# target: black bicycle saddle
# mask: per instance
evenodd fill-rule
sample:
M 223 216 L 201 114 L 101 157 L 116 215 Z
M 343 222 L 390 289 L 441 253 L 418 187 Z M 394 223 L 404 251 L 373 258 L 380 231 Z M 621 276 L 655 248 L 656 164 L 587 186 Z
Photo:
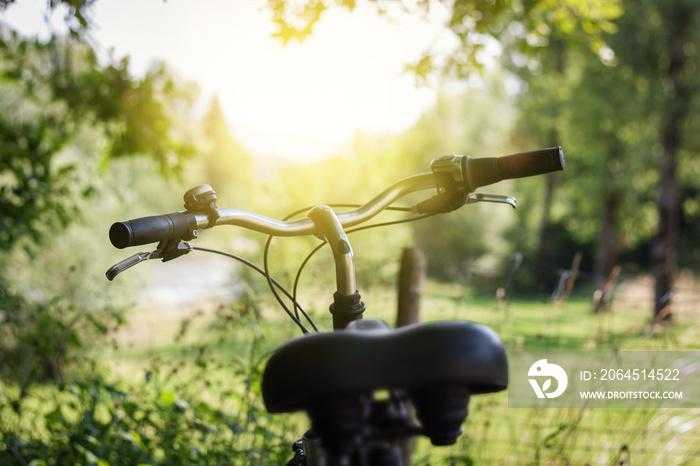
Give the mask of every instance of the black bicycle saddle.
M 500 391 L 508 387 L 508 371 L 506 353 L 500 338 L 493 330 L 480 324 L 463 321 L 445 321 L 416 324 L 393 330 L 379 319 L 363 319 L 351 323 L 346 329 L 329 333 L 307 335 L 289 341 L 276 350 L 268 362 L 262 378 L 262 393 L 267 410 L 272 413 L 292 412 L 305 409 L 320 398 L 394 388 L 414 390 L 438 386 L 462 386 L 472 395 Z

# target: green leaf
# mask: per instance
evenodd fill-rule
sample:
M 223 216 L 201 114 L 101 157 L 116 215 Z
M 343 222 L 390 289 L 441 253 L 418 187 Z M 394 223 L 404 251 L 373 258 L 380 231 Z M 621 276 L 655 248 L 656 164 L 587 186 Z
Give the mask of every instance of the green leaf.
M 161 392 L 161 396 L 160 397 L 162 401 L 168 404 L 173 404 L 175 401 L 175 397 L 173 393 L 169 392 L 165 391 L 167 392 Z

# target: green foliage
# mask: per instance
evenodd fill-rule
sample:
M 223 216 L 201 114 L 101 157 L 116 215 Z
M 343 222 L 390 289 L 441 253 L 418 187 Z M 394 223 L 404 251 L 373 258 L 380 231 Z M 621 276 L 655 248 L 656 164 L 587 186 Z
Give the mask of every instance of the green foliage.
M 5 110 L 0 117 L 0 249 L 7 249 L 20 238 L 28 237 L 36 241 L 40 238 L 44 224 L 68 225 L 74 212 L 67 200 L 70 184 L 73 180 L 73 167 L 69 164 L 57 164 L 53 156 L 64 148 L 74 133 L 74 122 L 65 117 L 67 104 L 50 99 L 50 90 L 36 83 L 33 71 L 41 66 L 35 58 L 36 54 L 46 53 L 44 46 L 35 47 L 14 35 L 10 38 L 0 42 L 1 57 L 0 62 L 0 96 Z
M 13 417 L 5 403 L 0 404 L 3 414 L 2 428 L 3 438 L 0 448 L 0 461 L 4 464 L 28 464 L 35 460 L 40 464 L 87 464 L 106 465 L 159 464 L 168 465 L 251 464 L 288 459 L 289 443 L 269 428 L 268 416 L 259 402 L 252 399 L 253 392 L 232 391 L 229 384 L 211 380 L 203 370 L 195 370 L 199 383 L 194 378 L 179 382 L 173 382 L 175 371 L 155 364 L 145 375 L 141 383 L 125 390 L 123 384 L 115 385 L 107 381 L 99 372 L 60 386 L 48 403 L 48 412 L 29 412 L 21 419 Z M 259 368 L 253 368 L 251 376 L 255 381 L 260 377 Z M 28 422 L 34 422 L 34 429 L 26 427 Z
M 96 309 L 86 312 L 65 299 L 55 296 L 39 301 L 30 300 L 19 294 L 10 292 L 7 285 L 0 286 L 0 373 L 4 379 L 13 381 L 26 389 L 37 382 L 46 379 L 60 381 L 64 374 L 65 368 L 79 361 L 83 344 L 95 337 L 108 334 L 124 322 L 121 312 L 112 308 Z
M 183 168 L 183 161 L 194 156 L 196 152 L 196 148 L 190 136 L 178 127 L 175 118 L 178 114 L 186 115 L 193 104 L 197 93 L 191 88 L 181 87 L 171 75 L 164 63 L 155 63 L 144 78 L 139 81 L 130 80 L 120 94 L 112 95 L 108 101 L 110 106 L 114 106 L 102 118 L 107 121 L 107 135 L 112 142 L 109 154 L 111 158 L 146 154 L 155 157 L 162 173 L 180 172 Z M 126 72 L 128 62 L 124 61 L 123 66 Z
M 222 113 L 218 99 L 215 96 L 201 123 L 204 140 L 202 150 L 197 162 L 202 168 L 201 178 L 205 184 L 209 184 L 218 192 L 220 206 L 234 206 L 238 208 L 245 208 L 246 203 L 250 203 L 250 189 L 255 186 L 251 178 L 253 162 L 253 157 L 245 148 L 232 137 Z
M 52 155 L 66 143 L 67 131 L 59 116 L 61 108 L 54 107 L 44 114 L 26 121 L 9 122 L 5 117 L 0 118 L 0 181 L 0 249 L 7 249 L 21 238 L 27 238 L 38 241 L 46 225 L 67 226 L 74 212 L 70 203 L 66 201 L 72 176 L 73 167 L 66 165 L 55 168 L 51 160 Z M 8 112 L 3 112 L 3 116 L 11 115 L 14 109 L 6 107 Z M 3 91 L 5 101 L 9 95 Z
M 475 220 L 472 211 L 470 215 L 461 215 L 453 219 L 446 215 L 441 215 L 418 223 L 413 227 L 417 243 L 426 253 L 428 273 L 433 278 L 449 282 L 462 280 L 469 272 L 470 265 L 483 255 L 488 252 L 487 239 L 484 230 L 484 224 Z
M 316 0 L 311 0 L 300 5 L 286 0 L 268 0 L 268 7 L 272 13 L 272 20 L 278 26 L 278 30 L 274 35 L 282 40 L 285 44 L 294 39 L 298 40 L 302 40 L 312 32 L 313 25 L 320 19 L 321 15 L 327 8 L 326 4 L 322 1 Z M 355 3 L 354 0 L 345 0 L 338 3 L 350 9 L 354 8 Z
M 199 329 L 190 328 L 191 335 L 170 347 L 124 349 L 116 351 L 116 358 L 101 354 L 98 363 L 86 363 L 84 372 L 61 384 L 36 387 L 27 395 L 22 417 L 17 417 L 6 395 L 15 396 L 18 387 L 0 382 L 0 464 L 112 464 L 282 464 L 291 457 L 290 443 L 304 432 L 306 421 L 298 423 L 286 416 L 267 414 L 262 406 L 259 387 L 262 368 L 270 348 L 278 345 L 278 337 L 259 321 L 260 303 L 255 294 L 246 294 L 241 305 L 223 307 Z M 639 465 L 692 460 L 697 444 L 697 430 L 678 430 L 678 420 L 692 421 L 693 412 L 680 410 L 509 410 L 505 394 L 472 397 L 463 434 L 454 447 L 437 448 L 419 439 L 414 462 L 420 464 L 442 464 L 450 461 L 459 464 L 524 463 L 536 456 L 555 465 L 604 459 L 615 455 L 623 444 L 628 445 Z M 488 325 L 498 331 L 507 347 L 531 350 L 574 350 L 615 347 L 626 350 L 697 349 L 697 327 L 677 327 L 668 339 L 650 339 L 639 324 L 638 309 L 615 308 L 615 313 L 591 314 L 589 300 L 573 300 L 560 304 L 513 299 L 506 303 L 498 303 L 492 298 L 469 298 L 462 286 L 429 283 L 426 292 L 425 319 L 468 318 Z M 117 377 L 105 370 L 106 364 L 127 374 Z M 271 327 L 280 323 L 272 318 Z
M 475 69 L 483 69 L 483 56 L 489 43 L 488 38 L 497 39 L 505 49 L 503 59 L 515 67 L 540 67 L 539 63 L 557 41 L 583 45 L 597 53 L 605 46 L 604 34 L 615 29 L 614 21 L 622 12 L 620 3 L 601 0 L 582 2 L 577 0 L 565 1 L 527 1 L 515 0 L 495 2 L 468 0 L 455 1 L 451 8 L 452 13 L 448 26 L 460 41 L 460 48 L 449 56 L 444 71 L 454 71 L 459 76 L 468 76 Z
M 85 351 L 97 340 L 103 341 L 106 335 L 124 322 L 122 305 L 109 301 L 109 294 L 96 284 L 94 279 L 95 259 L 99 245 L 85 239 L 94 236 L 93 230 L 100 227 L 96 224 L 79 228 L 72 228 L 56 233 L 43 221 L 34 227 L 40 229 L 38 238 L 30 245 L 19 236 L 17 242 L 28 249 L 3 250 L 0 266 L 0 372 L 4 379 L 19 384 L 24 392 L 44 380 L 60 380 L 78 364 Z M 101 216 L 85 207 L 98 198 L 101 185 L 95 178 L 97 162 L 79 164 L 81 157 L 90 152 L 95 143 L 90 132 L 77 133 L 71 147 L 62 153 L 61 162 L 71 167 L 70 180 L 77 185 L 88 186 L 94 191 L 89 197 L 74 192 L 75 186 L 66 186 L 66 196 L 71 198 L 72 220 L 86 216 L 96 223 Z M 66 205 L 66 200 L 60 200 L 61 205 Z
M 496 1 L 471 0 L 441 1 L 439 7 L 425 0 L 417 3 L 398 0 L 384 2 L 376 0 L 370 0 L 383 15 L 392 10 L 406 12 L 423 17 L 429 16 L 432 8 L 446 8 L 449 14 L 444 26 L 451 31 L 460 45 L 446 54 L 431 48 L 415 63 L 406 67 L 421 79 L 435 72 L 466 77 L 477 71 L 483 71 L 489 45 L 498 40 L 506 49 L 505 60 L 518 66 L 537 66 L 540 57 L 555 40 L 584 45 L 598 54 L 605 48 L 605 34 L 615 31 L 615 20 L 623 13 L 621 1 L 598 0 L 590 1 L 568 0 L 560 1 L 540 0 L 536 1 L 518 0 Z M 302 40 L 309 35 L 326 10 L 337 7 L 352 11 L 356 5 L 355 0 L 306 0 L 300 3 L 289 0 L 268 0 L 268 8 L 278 29 L 274 34 L 286 44 L 291 40 Z
M 71 146 L 60 155 L 63 162 L 74 166 L 71 176 L 91 187 L 92 193 L 89 197 L 76 196 L 72 198 L 76 220 L 64 230 L 46 235 L 26 250 L 19 248 L 3 251 L 0 266 L 0 378 L 18 388 L 9 401 L 22 412 L 26 397 L 43 384 L 50 382 L 61 383 L 72 378 L 84 363 L 86 355 L 97 346 L 109 345 L 108 337 L 125 323 L 126 303 L 133 299 L 132 293 L 139 290 L 138 282 L 125 279 L 107 289 L 103 273 L 110 263 L 124 257 L 107 250 L 106 225 L 122 214 L 115 204 L 147 193 L 121 189 L 126 183 L 140 178 L 134 175 L 153 178 L 152 162 L 129 160 L 115 162 L 109 176 L 97 177 L 99 161 L 94 158 L 78 163 L 99 141 L 94 137 L 97 132 L 83 131 L 75 137 Z M 156 177 L 147 187 L 163 192 L 162 181 Z M 128 289 L 129 295 L 119 297 Z
M 93 337 L 103 338 L 124 321 L 119 307 L 95 301 L 103 279 L 74 258 L 45 259 L 46 251 L 60 246 L 40 241 L 88 212 L 95 217 L 110 205 L 129 217 L 174 209 L 170 189 L 150 176 L 154 164 L 164 173 L 181 171 L 196 150 L 190 134 L 181 129 L 196 93 L 179 85 L 163 65 L 155 65 L 142 80 L 131 77 L 128 61 L 100 65 L 86 39 L 91 1 L 50 1 L 49 6 L 70 4 L 71 37 L 43 43 L 9 34 L 0 44 L 0 99 L 6 111 L 0 117 L 0 249 L 4 250 L 0 286 L 0 464 L 260 464 L 287 460 L 290 441 L 303 431 L 265 413 L 258 390 L 263 362 L 275 344 L 260 326 L 261 306 L 255 293 L 244 293 L 236 306 L 219 308 L 216 319 L 194 345 L 187 342 L 192 320 L 182 324 L 176 355 L 136 359 L 138 381 L 122 377 L 118 382 L 101 366 L 85 359 Z M 520 102 L 522 117 L 517 149 L 548 144 L 553 133 L 560 136 L 567 155 L 567 171 L 552 210 L 556 235 L 549 247 L 559 252 L 590 246 L 600 228 L 600 207 L 605 195 L 619 196 L 623 246 L 631 248 L 650 238 L 658 129 L 659 65 L 671 58 L 652 59 L 641 52 L 667 33 L 644 5 L 621 14 L 618 1 L 513 2 L 452 1 L 449 26 L 462 46 L 442 64 L 430 50 L 414 68 L 418 76 L 440 71 L 465 76 L 482 65 L 483 54 L 493 37 L 502 41 L 505 59 L 518 70 L 529 91 Z M 357 136 L 352 146 L 336 157 L 304 167 L 275 164 L 278 176 L 266 172 L 265 193 L 253 200 L 241 198 L 251 182 L 250 156 L 230 135 L 215 100 L 204 120 L 201 165 L 186 165 L 191 177 L 201 176 L 218 190 L 225 206 L 253 202 L 260 212 L 279 217 L 301 206 L 329 202 L 365 202 L 375 191 L 404 176 L 427 171 L 432 157 L 457 152 L 486 157 L 511 152 L 508 137 L 516 111 L 500 81 L 489 76 L 487 84 L 470 81 L 470 93 L 444 93 L 437 105 L 403 136 Z M 496 250 L 500 259 L 513 249 L 533 250 L 543 189 L 537 179 L 504 185 L 504 193 L 519 195 L 520 205 L 515 217 L 507 206 L 466 207 L 462 212 L 414 225 L 352 235 L 362 287 L 393 282 L 400 248 L 417 242 L 428 252 L 432 276 L 453 281 Z M 610 322 L 589 313 L 587 301 L 561 310 L 540 302 L 466 307 L 463 287 L 453 297 L 428 302 L 430 307 L 493 324 L 512 347 L 581 349 L 585 345 L 619 344 L 625 335 L 643 335 L 637 314 Z M 316 0 L 300 4 L 276 0 L 268 2 L 284 42 L 307 35 L 330 3 Z M 561 454 L 576 430 L 577 415 L 556 419 L 541 432 L 529 419 L 518 418 L 521 428 L 542 441 L 516 459 L 549 460 L 552 445 Z M 698 232 L 697 161 L 689 144 L 681 161 L 686 219 Z M 489 405 L 478 405 L 471 410 L 482 421 L 464 437 L 482 446 L 490 419 L 507 417 Z M 486 456 L 477 448 L 462 445 L 445 456 L 452 462 L 477 463 Z M 37 245 L 25 260 L 16 262 L 6 251 L 30 237 Z M 304 239 L 297 251 L 273 253 L 276 264 L 303 259 L 311 242 Z M 332 286 L 328 255 L 321 267 L 309 270 L 313 283 Z M 506 276 L 480 278 L 472 275 L 468 283 L 489 294 Z M 94 127 L 96 157 L 78 146 L 85 127 Z M 68 251 L 88 249 L 98 233 L 81 231 Z M 151 157 L 151 164 L 132 166 L 119 159 L 136 154 Z M 95 181 L 99 172 L 119 175 L 106 186 Z M 84 261 L 104 258 L 105 239 Z M 697 110 L 686 123 L 689 135 L 698 127 Z M 498 438 L 522 445 L 523 436 L 512 433 Z M 103 233 L 110 220 L 89 218 Z M 642 347 L 654 343 L 643 337 L 628 340 Z M 91 205 L 105 191 L 120 193 Z M 47 273 L 40 277 L 23 275 L 33 268 Z M 101 156 L 110 172 L 95 170 Z M 566 76 L 556 65 L 566 58 Z M 352 9 L 355 2 L 342 1 L 340 7 Z M 242 339 L 232 345 L 231 333 Z M 697 109 L 696 97 L 687 103 Z
M 97 195 L 98 162 L 113 158 L 147 153 L 154 157 L 162 173 L 177 171 L 183 160 L 194 154 L 194 146 L 183 133 L 176 131 L 177 121 L 192 105 L 194 93 L 178 84 L 163 65 L 155 66 L 141 80 L 131 77 L 127 60 L 101 64 L 87 34 L 90 24 L 88 13 L 92 1 L 50 1 L 49 10 L 67 7 L 69 37 L 52 36 L 47 41 L 22 37 L 14 31 L 4 31 L 0 40 L 0 100 L 4 110 L 0 116 L 0 245 L 4 258 L 0 272 L 0 367 L 3 377 L 20 385 L 22 395 L 37 382 L 47 379 L 60 380 L 79 359 L 84 346 L 123 323 L 121 309 L 78 289 L 87 284 L 75 278 L 67 289 L 57 290 L 55 285 L 85 272 L 75 264 L 80 254 L 74 252 L 60 264 L 50 264 L 43 287 L 24 275 L 38 263 L 55 255 L 58 234 L 89 212 L 91 220 L 96 216 L 85 207 L 86 201 Z M 23 246 L 28 254 L 22 261 L 13 255 L 17 246 Z M 84 244 L 81 249 L 89 250 L 91 246 Z M 11 2 L 1 2 L 4 9 Z
M 397 159 L 413 168 L 415 172 L 428 171 L 430 159 L 438 156 L 456 153 L 480 157 L 505 155 L 511 151 L 507 136 L 513 121 L 513 109 L 498 78 L 494 77 L 479 88 L 455 95 L 446 94 L 441 97 L 433 110 L 425 114 L 418 123 L 397 141 Z M 470 264 L 486 253 L 503 254 L 504 245 L 499 239 L 500 233 L 514 217 L 505 206 L 489 205 L 464 206 L 460 211 L 424 220 L 413 225 L 416 244 L 424 250 L 428 259 L 428 269 L 431 276 L 445 280 L 453 279 L 463 276 Z M 492 186 L 481 188 L 481 192 L 505 193 L 517 196 L 512 184 L 506 183 L 498 187 Z
M 76 219 L 71 193 L 91 194 L 89 183 L 76 186 L 75 164 L 65 163 L 61 155 L 85 126 L 102 128 L 111 143 L 101 152 L 104 158 L 150 153 L 157 160 L 161 171 L 165 173 L 176 171 L 181 167 L 182 160 L 194 154 L 194 146 L 187 136 L 176 131 L 175 108 L 184 115 L 193 102 L 193 92 L 178 85 L 163 65 L 155 66 L 141 80 L 130 76 L 127 60 L 100 65 L 94 50 L 83 40 L 75 37 L 71 40 L 54 36 L 48 43 L 22 37 L 13 31 L 0 38 L 0 97 L 4 110 L 0 116 L 0 242 L 0 248 L 7 249 L 25 237 L 36 241 L 51 228 L 63 228 Z M 82 2 L 75 2 L 78 12 Z
M 601 229 L 603 202 L 614 200 L 618 206 L 617 221 L 621 231 L 627 232 L 623 238 L 619 238 L 619 250 L 626 250 L 653 236 L 654 215 L 653 202 L 655 196 L 656 172 L 654 147 L 655 131 L 653 118 L 640 119 L 640 115 L 648 114 L 650 109 L 645 104 L 647 100 L 634 81 L 628 77 L 622 67 L 610 68 L 592 60 L 583 58 L 584 68 L 576 78 L 576 82 L 563 112 L 562 138 L 571 149 L 570 165 L 571 171 L 563 175 L 565 179 L 575 179 L 577 183 L 566 183 L 562 193 L 570 207 L 563 214 L 571 232 L 581 241 L 592 241 Z M 636 94 L 638 98 L 628 98 Z
M 352 144 L 336 156 L 304 166 L 286 166 L 280 169 L 274 182 L 268 187 L 271 206 L 266 215 L 281 217 L 301 206 L 311 206 L 321 203 L 362 204 L 388 185 L 405 177 L 430 171 L 430 162 L 436 157 L 449 154 L 470 154 L 476 157 L 505 155 L 512 152 L 508 139 L 508 134 L 514 119 L 514 109 L 499 78 L 495 75 L 489 81 L 474 85 L 474 89 L 466 91 L 444 90 L 434 108 L 423 115 L 418 122 L 403 134 L 374 136 L 357 133 Z M 368 231 L 351 235 L 350 240 L 355 252 L 360 286 L 394 282 L 402 248 L 417 245 L 423 249 L 428 257 L 430 276 L 444 280 L 461 276 L 470 264 L 489 252 L 501 255 L 508 246 L 502 239 L 500 233 L 515 217 L 509 207 L 492 205 L 471 205 L 449 215 L 440 215 L 416 223 Z M 310 241 L 301 238 L 298 242 L 309 248 L 279 258 L 278 264 L 299 264 L 311 247 Z M 482 192 L 518 194 L 512 183 L 482 188 Z M 328 277 L 328 263 L 326 259 L 319 270 L 308 268 L 305 273 L 312 274 L 314 283 Z M 403 206 L 411 206 L 436 194 L 432 189 L 397 204 Z M 371 223 L 377 223 L 404 218 L 408 215 L 385 213 Z M 288 241 L 281 248 L 287 250 Z
M 66 26 L 71 37 L 75 39 L 82 39 L 91 27 L 90 9 L 96 0 L 48 0 L 47 4 L 49 11 L 64 9 L 65 13 Z M 6 9 L 16 2 L 16 0 L 0 0 L 0 9 Z
M 696 95 L 677 96 L 676 103 L 669 102 L 669 83 L 663 71 L 672 59 L 662 45 L 676 26 L 667 14 L 670 2 L 624 2 L 624 14 L 615 20 L 615 28 L 605 31 L 604 40 L 609 48 L 602 54 L 574 47 L 551 48 L 548 67 L 521 74 L 527 82 L 528 87 L 519 104 L 521 115 L 519 129 L 548 137 L 554 135 L 565 150 L 568 164 L 556 193 L 551 221 L 562 223 L 575 242 L 581 245 L 598 242 L 599 261 L 614 264 L 622 254 L 650 242 L 657 233 L 658 211 L 656 203 L 661 179 L 660 172 L 663 142 L 664 121 L 668 113 L 686 106 L 697 109 Z M 684 127 L 681 132 L 678 176 L 684 187 L 681 202 L 692 206 L 697 186 L 697 177 L 685 176 L 686 170 L 693 174 L 693 164 L 689 155 L 695 151 L 682 149 L 687 144 L 693 148 L 694 132 Z M 697 75 L 685 69 L 681 79 L 691 87 L 697 87 Z M 683 257 L 696 254 L 693 240 L 685 240 Z M 697 214 L 689 212 L 685 221 L 688 228 L 696 223 Z M 697 66 L 697 55 L 689 53 L 687 65 L 692 69 Z M 688 121 L 697 121 L 699 113 L 690 111 Z M 690 228 L 680 236 L 695 236 Z M 605 242 L 613 246 L 604 248 Z
M 151 464 L 175 465 L 246 464 L 282 463 L 291 457 L 291 438 L 285 435 L 288 425 L 284 420 L 271 418 L 262 405 L 260 383 L 267 350 L 255 297 L 250 294 L 246 305 L 220 309 L 206 332 L 211 336 L 240 335 L 250 343 L 244 353 L 235 357 L 221 348 L 227 343 L 218 337 L 192 348 L 192 356 L 174 360 L 158 357 L 142 364 L 138 380 L 126 378 L 114 382 L 102 364 L 91 362 L 71 379 L 21 394 L 22 412 L 16 409 L 18 386 L 7 383 L 0 385 L 0 464 L 77 464 L 112 465 Z

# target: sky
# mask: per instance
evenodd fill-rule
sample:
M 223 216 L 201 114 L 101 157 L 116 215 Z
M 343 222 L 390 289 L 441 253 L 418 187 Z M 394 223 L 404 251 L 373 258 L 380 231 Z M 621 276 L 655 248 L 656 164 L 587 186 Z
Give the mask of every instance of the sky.
M 381 132 L 406 130 L 436 101 L 436 87 L 417 87 L 413 76 L 404 72 L 405 65 L 416 61 L 430 45 L 449 46 L 449 39 L 440 24 L 446 13 L 436 6 L 430 20 L 423 20 L 417 16 L 394 12 L 391 19 L 380 17 L 374 6 L 363 2 L 352 12 L 331 7 L 315 27 L 312 35 L 302 43 L 292 42 L 285 46 L 273 36 L 274 26 L 262 0 L 98 0 L 91 15 L 96 25 L 93 35 L 105 56 L 111 51 L 116 58 L 129 55 L 134 74 L 142 74 L 155 59 L 164 60 L 184 80 L 198 82 L 205 105 L 217 94 L 233 136 L 258 155 L 268 154 L 306 161 L 329 155 L 351 140 L 357 131 Z M 47 34 L 44 20 L 45 0 L 21 0 L 0 14 L 0 18 L 24 34 Z

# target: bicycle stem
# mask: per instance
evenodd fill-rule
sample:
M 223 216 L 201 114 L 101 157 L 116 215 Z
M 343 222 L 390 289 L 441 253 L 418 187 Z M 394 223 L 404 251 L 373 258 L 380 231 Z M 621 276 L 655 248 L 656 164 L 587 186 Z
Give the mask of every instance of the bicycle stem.
M 321 205 L 313 208 L 309 213 L 309 217 L 313 221 L 316 228 L 316 235 L 327 242 L 331 248 L 335 263 L 336 272 L 337 292 L 342 295 L 352 295 L 357 291 L 356 282 L 354 258 L 353 252 L 346 234 L 335 212 L 329 206 Z
M 335 263 L 337 291 L 333 294 L 334 302 L 330 305 L 329 309 L 333 317 L 333 330 L 343 330 L 350 322 L 361 319 L 365 310 L 365 304 L 361 301 L 361 297 L 356 285 L 355 265 L 353 252 L 346 234 L 337 214 L 329 206 L 321 205 L 315 207 L 309 212 L 309 216 L 315 227 L 315 235 L 326 241 L 331 248 Z

